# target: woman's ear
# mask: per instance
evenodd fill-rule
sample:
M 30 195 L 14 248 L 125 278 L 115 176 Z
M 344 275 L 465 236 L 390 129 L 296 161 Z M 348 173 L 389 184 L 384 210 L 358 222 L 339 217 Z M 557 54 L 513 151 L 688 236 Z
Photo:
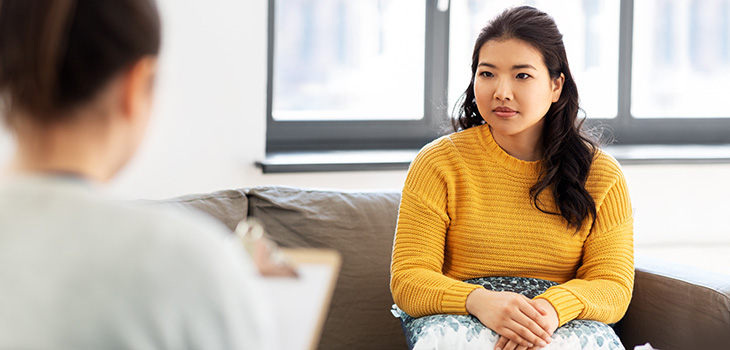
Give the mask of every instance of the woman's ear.
M 109 157 L 110 167 L 110 177 L 115 174 L 129 161 L 136 151 L 147 128 L 153 96 L 154 82 L 157 62 L 155 57 L 149 56 L 139 60 L 126 70 L 120 73 L 116 81 L 114 98 L 118 104 L 113 113 L 109 130 L 110 134 L 109 138 L 113 148 Z
M 561 95 L 562 89 L 565 81 L 565 77 L 563 73 L 561 73 L 559 77 L 553 80 L 552 85 L 552 102 L 554 103 L 558 101 Z
M 146 56 L 134 63 L 127 71 L 123 78 L 122 93 L 122 111 L 124 116 L 128 118 L 142 118 L 147 119 L 151 107 L 153 88 L 157 67 L 157 61 L 156 57 L 150 56 Z

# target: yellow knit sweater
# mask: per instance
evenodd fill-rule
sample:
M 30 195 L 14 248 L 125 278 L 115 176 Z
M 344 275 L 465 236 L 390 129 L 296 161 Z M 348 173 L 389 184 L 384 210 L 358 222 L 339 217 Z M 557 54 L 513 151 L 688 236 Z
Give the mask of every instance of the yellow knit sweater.
M 598 215 L 594 226 L 589 218 L 578 233 L 561 216 L 546 214 L 538 210 L 531 204 L 529 191 L 538 178 L 540 162 L 525 162 L 510 156 L 495 142 L 486 124 L 437 139 L 423 148 L 411 165 L 403 191 L 392 258 L 391 275 L 391 289 L 395 303 L 409 315 L 416 317 L 434 314 L 466 314 L 466 298 L 474 289 L 483 287 L 461 282 L 468 279 L 491 276 L 515 276 L 545 279 L 561 283 L 537 297 L 547 299 L 557 311 L 561 325 L 573 319 L 589 319 L 610 323 L 618 321 L 626 311 L 632 294 L 634 273 L 633 258 L 633 217 L 627 187 L 619 165 L 612 157 L 600 152 L 592 164 L 585 187 L 595 200 Z M 556 212 L 558 208 L 546 190 L 540 198 L 546 209 Z

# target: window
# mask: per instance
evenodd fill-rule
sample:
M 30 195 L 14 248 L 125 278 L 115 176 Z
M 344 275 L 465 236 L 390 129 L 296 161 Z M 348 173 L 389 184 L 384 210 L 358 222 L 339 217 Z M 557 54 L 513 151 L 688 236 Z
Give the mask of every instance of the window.
M 449 116 L 456 101 L 468 84 L 471 53 L 476 34 L 488 20 L 508 6 L 526 4 L 540 8 L 552 15 L 563 33 L 572 71 L 578 84 L 583 109 L 590 125 L 600 126 L 612 134 L 618 144 L 709 144 L 730 143 L 730 7 L 730 0 L 534 0 L 530 1 L 476 0 L 451 1 L 447 0 L 269 0 L 269 63 L 267 153 L 334 150 L 414 150 L 450 129 Z
M 386 149 L 413 149 L 438 136 L 438 123 L 444 120 L 445 113 L 440 106 L 445 104 L 447 50 L 445 37 L 449 11 L 439 11 L 431 1 L 393 0 L 270 0 L 269 37 L 269 93 L 267 135 L 267 152 L 342 150 Z
M 423 119 L 425 43 L 425 2 L 406 0 L 380 1 L 288 1 L 278 1 L 281 6 L 276 7 L 275 54 L 274 58 L 272 116 L 276 121 L 335 120 L 416 120 Z M 408 21 L 402 21 L 407 17 L 413 17 Z M 421 16 L 411 16 L 412 12 Z
M 631 114 L 638 118 L 730 118 L 730 42 L 730 1 L 665 0 L 637 1 L 634 10 L 634 48 L 632 60 L 632 97 Z

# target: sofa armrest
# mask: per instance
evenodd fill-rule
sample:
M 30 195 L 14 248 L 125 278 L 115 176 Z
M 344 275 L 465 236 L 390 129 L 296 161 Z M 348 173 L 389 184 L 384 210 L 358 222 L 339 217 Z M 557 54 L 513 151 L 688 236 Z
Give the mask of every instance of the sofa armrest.
M 730 349 L 730 276 L 715 273 L 683 265 L 675 264 L 639 255 L 636 258 L 636 273 L 633 297 L 626 314 L 618 325 L 618 331 L 626 348 L 632 350 L 635 346 L 649 342 L 656 348 L 663 350 L 682 349 Z

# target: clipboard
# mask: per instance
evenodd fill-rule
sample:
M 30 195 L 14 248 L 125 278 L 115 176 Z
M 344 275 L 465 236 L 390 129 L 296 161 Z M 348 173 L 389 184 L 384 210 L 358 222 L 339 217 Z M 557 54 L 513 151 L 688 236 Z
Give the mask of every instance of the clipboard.
M 282 253 L 295 265 L 299 278 L 268 277 L 263 279 L 264 290 L 271 298 L 276 316 L 277 331 L 282 349 L 302 350 L 313 350 L 317 348 L 341 266 L 341 256 L 337 251 L 328 249 L 282 249 Z

